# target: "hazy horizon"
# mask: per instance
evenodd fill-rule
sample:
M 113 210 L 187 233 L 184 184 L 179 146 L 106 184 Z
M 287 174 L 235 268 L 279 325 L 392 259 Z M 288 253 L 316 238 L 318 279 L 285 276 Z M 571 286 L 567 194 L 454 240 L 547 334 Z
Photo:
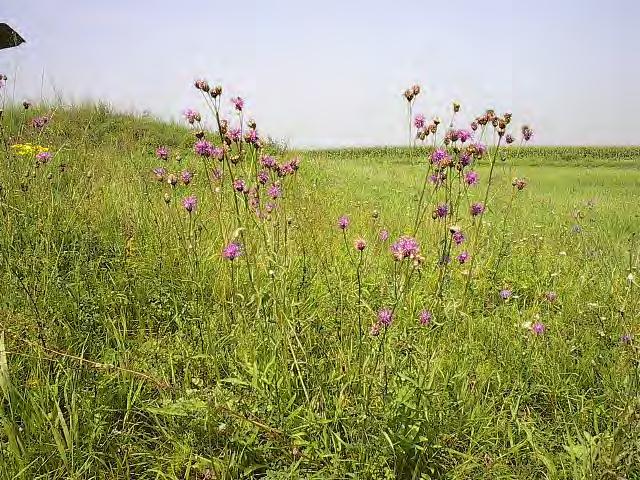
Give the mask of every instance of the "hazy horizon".
M 392 10 L 382 1 L 340 3 L 334 0 L 317 5 L 293 1 L 202 4 L 188 0 L 182 3 L 141 1 L 132 6 L 120 0 L 93 6 L 77 0 L 54 4 L 25 0 L 7 5 L 0 20 L 11 24 L 28 42 L 18 48 L 0 51 L 0 71 L 15 81 L 15 101 L 53 98 L 58 91 L 67 102 L 104 101 L 123 111 L 149 112 L 161 118 L 177 120 L 185 108 L 205 109 L 192 83 L 198 77 L 223 86 L 227 100 L 236 94 L 245 98 L 247 114 L 257 120 L 262 133 L 288 142 L 294 147 L 324 147 L 396 145 L 407 143 L 406 104 L 400 93 L 414 82 L 423 87 L 413 112 L 448 119 L 451 100 L 463 103 L 459 127 L 487 108 L 513 112 L 516 128 L 526 122 L 536 131 L 536 145 L 638 145 L 640 100 L 635 88 L 640 80 L 640 65 L 631 60 L 640 48 L 640 35 L 634 29 L 640 5 L 630 0 L 615 0 L 604 7 L 594 0 L 568 0 L 561 5 L 545 0 L 531 4 L 502 0 L 485 5 L 464 0 L 451 4 L 444 2 L 396 2 Z

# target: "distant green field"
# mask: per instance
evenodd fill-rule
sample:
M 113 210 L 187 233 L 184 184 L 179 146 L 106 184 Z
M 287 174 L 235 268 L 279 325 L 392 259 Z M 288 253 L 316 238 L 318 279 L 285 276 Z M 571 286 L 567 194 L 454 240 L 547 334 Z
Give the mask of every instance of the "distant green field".
M 281 162 L 300 154 L 300 171 L 281 180 L 284 195 L 267 221 L 250 214 L 247 197 L 208 179 L 212 167 L 193 154 L 193 134 L 183 127 L 111 113 L 104 107 L 58 110 L 42 133 L 24 126 L 29 118 L 16 109 L 4 113 L 5 144 L 46 145 L 54 155 L 49 163 L 35 167 L 33 157 L 1 149 L 0 190 L 2 268 L 0 290 L 0 479 L 76 478 L 230 479 L 234 478 L 599 479 L 640 478 L 640 237 L 640 148 L 521 147 L 499 151 L 482 224 L 468 214 L 471 203 L 483 200 L 492 150 L 476 166 L 480 181 L 460 202 L 455 225 L 431 218 L 439 193 L 428 183 L 424 197 L 428 210 L 418 229 L 413 229 L 431 150 L 382 148 L 292 152 L 266 146 Z M 401 235 L 415 235 L 425 260 L 414 270 L 409 260 L 395 261 L 389 248 Z M 178 173 L 186 168 L 196 174 L 191 184 L 172 187 L 153 178 L 154 166 Z M 466 244 L 451 247 L 451 263 L 438 262 L 448 227 L 458 227 L 467 235 Z M 393 322 L 377 336 L 369 334 L 380 310 L 393 307 Z M 231 240 L 242 243 L 243 255 L 232 262 L 220 255 Z M 471 267 L 454 259 L 465 247 L 477 257 Z M 189 215 L 179 202 L 194 193 L 198 208 Z M 153 155 L 159 145 L 167 145 L 171 153 L 166 163 Z M 528 181 L 522 192 L 511 186 L 514 176 Z M 422 309 L 433 315 L 428 326 L 417 321 Z M 360 236 L 368 243 L 361 255 L 352 245 Z M 343 214 L 351 220 L 344 234 L 336 224 Z M 531 333 L 535 321 L 545 325 L 541 335 Z M 388 241 L 378 239 L 382 229 L 390 231 Z M 251 177 L 249 166 L 233 167 Z

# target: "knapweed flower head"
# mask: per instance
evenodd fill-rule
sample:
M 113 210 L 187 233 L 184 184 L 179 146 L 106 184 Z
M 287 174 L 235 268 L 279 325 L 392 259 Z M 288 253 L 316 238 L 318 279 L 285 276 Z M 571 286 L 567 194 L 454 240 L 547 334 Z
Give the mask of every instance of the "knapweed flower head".
M 282 191 L 280 187 L 277 183 L 274 183 L 269 186 L 267 190 L 267 194 L 274 200 L 281 197 L 282 195 Z
M 383 308 L 378 311 L 377 320 L 378 318 L 378 323 L 385 327 L 386 327 L 390 326 L 393 321 L 393 313 L 391 309 L 387 308 Z
M 407 258 L 412 258 L 416 257 L 419 253 L 420 249 L 419 245 L 416 239 L 410 236 L 401 236 L 398 240 L 391 245 L 390 250 L 396 260 L 400 261 Z
M 452 234 L 452 238 L 453 242 L 457 245 L 461 245 L 465 240 L 465 237 L 462 231 L 458 229 L 456 229 Z
M 35 157 L 38 163 L 42 164 L 46 164 L 47 163 L 52 159 L 52 155 L 51 153 L 47 151 L 42 151 L 44 152 L 37 153 Z
M 153 172 L 155 176 L 158 181 L 163 181 L 166 175 L 166 169 L 162 167 L 157 167 L 153 169 Z
M 389 233 L 388 230 L 384 229 L 382 229 L 379 234 L 379 238 L 381 242 L 383 242 L 387 241 L 389 237 Z
M 266 168 L 271 169 L 275 168 L 277 166 L 277 162 L 275 158 L 269 155 L 264 155 L 260 158 L 260 162 L 262 166 Z
M 468 252 L 466 251 L 464 251 L 460 253 L 456 258 L 459 263 L 460 264 L 464 264 L 469 260 L 470 256 Z
M 180 178 L 184 185 L 189 185 L 191 182 L 193 178 L 193 174 L 189 171 L 185 170 L 181 172 Z
M 199 122 L 201 121 L 201 117 L 200 113 L 193 109 L 189 108 L 183 112 L 183 114 L 185 118 L 188 122 L 190 124 L 194 124 L 195 122 Z
M 41 117 L 36 117 L 32 119 L 31 123 L 32 127 L 36 128 L 37 129 L 41 129 L 46 126 L 49 122 L 49 120 L 50 120 L 48 116 L 39 116 Z
M 194 145 L 194 152 L 199 155 L 204 157 L 208 157 L 212 156 L 214 147 L 211 143 L 203 139 L 198 141 Z
M 418 129 L 423 129 L 426 124 L 426 119 L 424 115 L 422 114 L 417 114 L 414 118 L 414 126 Z
M 182 204 L 186 211 L 190 213 L 191 213 L 196 210 L 197 204 L 197 198 L 195 195 L 191 195 L 186 197 L 182 200 Z
M 469 147 L 469 152 L 473 154 L 477 159 L 479 159 L 483 157 L 487 150 L 487 149 L 486 145 L 480 142 L 472 143 Z
M 261 147 L 260 140 L 257 130 L 253 129 L 250 129 L 246 132 L 245 137 L 245 141 L 250 144 L 257 148 Z
M 474 202 L 470 208 L 470 212 L 473 217 L 480 215 L 485 211 L 485 207 L 483 203 L 481 202 Z
M 237 111 L 242 111 L 244 106 L 244 100 L 240 97 L 239 96 L 232 98 L 231 101 Z
M 359 251 L 361 252 L 365 250 L 366 246 L 366 242 L 364 239 L 360 238 L 359 238 L 354 241 L 354 248 Z
M 508 289 L 502 289 L 499 294 L 502 299 L 504 300 L 508 300 L 512 295 L 512 291 Z
M 260 184 L 265 185 L 269 180 L 269 174 L 267 170 L 261 170 L 257 175 L 257 179 Z
M 348 217 L 343 215 L 338 220 L 338 227 L 342 230 L 346 230 L 348 227 L 350 223 L 350 221 Z
M 506 144 L 509 144 L 507 145 L 514 143 L 515 139 L 514 139 L 513 135 L 509 134 L 506 134 L 505 139 Z
M 545 293 L 545 297 L 548 302 L 553 303 L 557 300 L 557 293 L 553 291 L 549 291 Z
M 239 127 L 235 127 L 228 130 L 227 134 L 227 138 L 232 142 L 239 142 L 241 138 L 241 130 Z
M 542 322 L 538 321 L 534 322 L 531 327 L 531 331 L 534 335 L 538 336 L 544 334 L 545 330 L 545 326 Z
M 436 206 L 436 208 L 433 213 L 433 217 L 439 219 L 446 217 L 449 213 L 449 205 L 446 203 L 441 203 Z
M 524 141 L 528 141 L 532 138 L 533 134 L 533 132 L 531 128 L 529 126 L 525 125 L 524 125 L 521 130 L 523 139 Z
M 471 170 L 467 172 L 466 171 L 464 178 L 465 183 L 470 186 L 473 186 L 478 184 L 479 180 L 479 176 L 477 172 L 472 170 Z
M 240 244 L 235 242 L 231 242 L 223 249 L 222 254 L 223 258 L 228 260 L 233 261 L 237 258 L 242 255 L 242 248 Z
M 514 178 L 512 182 L 512 186 L 516 187 L 518 190 L 522 190 L 526 187 L 527 183 L 525 179 L 518 178 Z
M 463 143 L 467 142 L 468 141 L 472 138 L 472 133 L 469 131 L 465 129 L 460 129 L 456 131 L 456 135 L 457 139 L 458 140 Z
M 169 155 L 169 152 L 166 146 L 161 146 L 157 148 L 155 153 L 157 157 L 163 160 L 167 160 Z
M 207 81 L 202 79 L 194 80 L 194 84 L 195 88 L 204 92 L 208 92 L 211 90 Z
M 422 310 L 418 315 L 418 319 L 421 325 L 426 326 L 430 324 L 432 320 L 432 314 L 430 311 L 426 310 Z
M 434 151 L 431 155 L 431 161 L 433 165 L 440 166 L 446 164 L 450 158 L 449 155 L 446 150 L 439 148 Z
M 472 162 L 472 154 L 467 151 L 465 151 L 460 154 L 459 160 L 461 167 L 465 167 L 469 166 Z
M 625 345 L 630 345 L 633 341 L 633 335 L 630 333 L 624 333 L 620 338 L 620 342 Z
M 246 182 L 242 179 L 238 178 L 233 181 L 233 187 L 235 191 L 240 192 L 244 192 L 246 188 Z

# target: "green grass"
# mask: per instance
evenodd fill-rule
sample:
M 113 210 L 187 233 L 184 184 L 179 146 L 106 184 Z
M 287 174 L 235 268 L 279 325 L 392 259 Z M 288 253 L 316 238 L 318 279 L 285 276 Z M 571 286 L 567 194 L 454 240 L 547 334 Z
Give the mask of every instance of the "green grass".
M 248 254 L 232 265 L 219 256 L 235 229 L 233 200 L 211 191 L 201 164 L 191 152 L 193 137 L 184 127 L 111 113 L 104 106 L 59 110 L 44 135 L 21 129 L 22 113 L 5 111 L 4 130 L 9 143 L 30 142 L 50 146 L 56 154 L 52 163 L 35 169 L 32 159 L 1 154 L 2 266 L 0 293 L 0 478 L 167 478 L 545 478 L 640 479 L 639 344 L 621 345 L 620 335 L 630 332 L 640 337 L 638 286 L 640 191 L 640 148 L 522 148 L 498 162 L 469 300 L 464 304 L 465 267 L 452 264 L 443 299 L 436 296 L 439 227 L 429 217 L 417 235 L 427 260 L 408 295 L 399 304 L 393 325 L 378 338 L 367 335 L 378 308 L 394 303 L 394 259 L 377 238 L 380 228 L 388 228 L 392 239 L 411 231 L 426 166 L 425 153 L 391 148 L 299 152 L 304 161 L 295 179 L 286 180 L 284 201 L 266 228 L 244 223 Z M 152 179 L 155 148 L 162 143 L 183 154 L 182 166 L 170 160 L 168 170 L 195 169 L 194 184 L 177 188 L 168 207 L 162 197 L 171 188 Z M 361 267 L 361 303 L 351 242 L 360 235 L 368 241 Z M 198 211 L 191 219 L 176 203 L 190 192 L 199 197 Z M 544 335 L 535 338 L 522 324 L 539 318 L 548 327 Z M 512 177 L 525 177 L 530 184 L 510 204 Z M 335 222 L 342 213 L 351 216 L 346 248 Z M 423 328 L 415 318 L 421 308 L 433 310 L 434 324 Z M 507 303 L 497 295 L 505 287 L 515 292 Z M 543 300 L 549 290 L 559 293 L 555 305 Z M 478 169 L 483 182 L 489 176 L 487 162 Z M 471 232 L 470 220 L 461 219 L 460 227 Z M 470 199 L 481 200 L 483 188 L 476 189 Z M 252 285 L 244 262 L 250 259 Z M 366 332 L 359 336 L 359 315 Z

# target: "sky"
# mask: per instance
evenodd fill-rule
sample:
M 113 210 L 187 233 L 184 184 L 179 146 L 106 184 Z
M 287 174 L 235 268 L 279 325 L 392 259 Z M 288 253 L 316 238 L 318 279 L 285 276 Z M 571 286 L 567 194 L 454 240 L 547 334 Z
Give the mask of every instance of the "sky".
M 475 1 L 285 0 L 278 1 L 156 0 L 3 0 L 0 22 L 9 23 L 28 41 L 20 47 L 0 52 L 0 72 L 11 78 L 6 91 L 15 101 L 60 98 L 65 104 L 100 99 L 123 111 L 148 112 L 166 119 L 179 120 L 184 108 L 206 109 L 192 83 L 198 77 L 223 86 L 227 100 L 237 94 L 244 98 L 248 115 L 256 119 L 260 131 L 295 147 L 330 147 L 407 143 L 407 110 L 401 92 L 415 82 L 423 87 L 413 111 L 447 119 L 453 99 L 463 104 L 458 126 L 462 127 L 487 108 L 513 112 L 514 125 L 531 124 L 537 144 L 640 144 L 640 62 L 636 61 L 640 50 L 640 0 L 507 0 Z

